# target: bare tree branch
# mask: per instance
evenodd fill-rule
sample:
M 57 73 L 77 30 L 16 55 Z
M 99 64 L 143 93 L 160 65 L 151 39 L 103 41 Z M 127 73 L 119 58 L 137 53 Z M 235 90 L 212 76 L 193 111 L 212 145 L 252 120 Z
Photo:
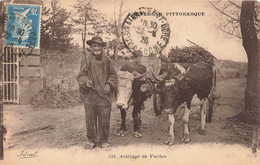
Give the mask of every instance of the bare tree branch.
M 232 32 L 224 30 L 221 26 L 220 24 L 220 30 L 225 33 L 236 37 L 241 39 L 243 37 L 239 36 L 241 35 L 235 34 Z
M 114 16 L 115 30 L 116 34 L 118 30 L 117 20 L 116 15 L 116 5 L 114 5 Z
M 230 3 L 240 9 L 241 9 L 241 6 L 238 5 L 230 0 L 229 1 Z
M 221 18 L 220 22 L 221 22 L 219 26 L 221 31 L 232 36 L 234 36 L 238 38 L 241 38 L 241 34 L 233 27 L 232 28 L 228 27 L 230 25 L 235 24 L 231 22 L 235 20 L 226 20 L 224 19 L 226 21 L 223 21 L 223 19 L 222 15 Z
M 233 17 L 224 12 L 219 8 L 216 6 L 211 2 L 209 2 L 215 9 L 224 15 L 230 18 L 230 19 L 237 20 L 235 21 L 240 22 L 240 20 Z
M 225 2 L 224 2 L 220 0 L 216 2 L 210 2 L 211 6 L 213 6 L 221 15 L 220 24 L 220 30 L 227 34 L 241 38 L 240 19 L 240 11 L 244 10 L 246 9 L 242 9 L 242 6 L 238 4 L 239 3 L 233 0 L 229 0 Z M 253 15 L 254 19 L 254 25 L 256 29 L 257 33 L 259 33 L 260 25 L 259 17 L 260 13 L 260 5 L 258 5 L 256 4 L 254 8 L 255 8 Z
M 117 56 L 118 46 L 120 42 L 121 30 L 121 25 L 122 13 L 122 9 L 124 2 L 125 1 L 121 0 L 119 10 L 118 16 L 118 20 L 117 20 L 115 12 L 117 10 L 114 10 L 115 18 L 115 23 L 118 23 L 114 25 L 116 25 L 116 37 L 114 51 L 115 58 L 117 61 Z

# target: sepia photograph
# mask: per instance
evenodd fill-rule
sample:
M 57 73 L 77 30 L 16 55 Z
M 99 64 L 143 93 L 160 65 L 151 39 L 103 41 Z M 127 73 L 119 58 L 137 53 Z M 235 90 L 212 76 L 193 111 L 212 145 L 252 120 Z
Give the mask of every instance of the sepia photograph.
M 156 164 L 205 165 L 257 165 L 260 161 L 260 0 L 109 0 L 0 0 L 0 165 L 79 165 L 83 164 L 96 165 Z

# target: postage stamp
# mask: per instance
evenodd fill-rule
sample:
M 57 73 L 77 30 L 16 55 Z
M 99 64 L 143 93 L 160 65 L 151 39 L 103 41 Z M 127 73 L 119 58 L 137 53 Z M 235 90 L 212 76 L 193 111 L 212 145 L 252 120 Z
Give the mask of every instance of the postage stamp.
M 6 15 L 5 32 L 4 45 L 7 46 L 19 47 L 24 48 L 32 48 L 39 49 L 40 47 L 40 33 L 41 11 L 41 6 L 39 5 L 35 5 L 15 4 L 7 4 L 7 11 Z
M 165 48 L 169 41 L 170 35 L 170 28 L 169 23 L 168 23 L 166 18 L 162 15 L 162 13 L 152 8 L 148 8 L 142 7 L 138 9 L 140 10 L 128 14 L 124 21 L 122 25 L 122 31 L 123 41 L 127 48 L 131 50 L 133 52 L 138 52 L 142 55 L 144 56 L 148 56 L 153 55 L 159 53 Z

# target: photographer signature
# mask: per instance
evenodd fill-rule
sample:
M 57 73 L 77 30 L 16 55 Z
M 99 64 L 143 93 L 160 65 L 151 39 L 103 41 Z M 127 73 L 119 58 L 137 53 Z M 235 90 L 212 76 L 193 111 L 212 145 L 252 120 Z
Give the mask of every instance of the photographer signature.
M 21 153 L 16 156 L 19 157 L 21 159 L 30 158 L 34 158 L 38 157 L 38 151 L 36 151 L 33 153 L 31 153 L 27 151 L 21 150 L 23 151 L 19 152 Z

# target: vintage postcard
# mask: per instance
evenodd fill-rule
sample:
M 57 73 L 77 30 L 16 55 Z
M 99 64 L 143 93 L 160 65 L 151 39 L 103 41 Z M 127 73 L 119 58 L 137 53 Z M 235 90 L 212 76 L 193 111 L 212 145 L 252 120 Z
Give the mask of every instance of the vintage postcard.
M 259 57 L 260 1 L 223 0 L 217 1 L 195 0 L 107 0 L 0 0 L 1 72 L 0 140 L 0 165 L 36 165 L 51 164 L 55 165 L 106 164 L 148 164 L 217 165 L 221 164 L 248 165 L 260 164 L 259 139 L 260 135 L 259 124 L 260 119 L 259 100 L 259 76 L 260 66 Z

